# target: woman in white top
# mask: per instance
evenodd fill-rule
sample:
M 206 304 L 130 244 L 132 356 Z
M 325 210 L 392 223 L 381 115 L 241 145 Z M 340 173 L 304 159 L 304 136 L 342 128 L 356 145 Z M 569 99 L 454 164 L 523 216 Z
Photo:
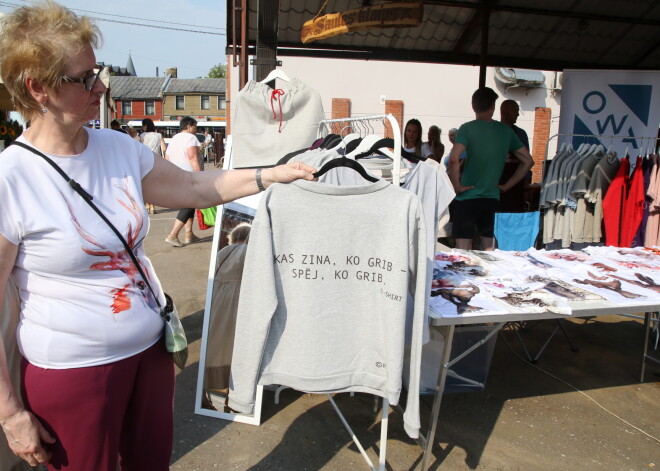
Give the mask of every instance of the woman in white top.
M 422 127 L 420 121 L 413 118 L 408 121 L 404 129 L 403 142 L 403 146 L 405 151 L 412 153 L 418 156 L 422 156 Z
M 158 131 L 157 133 L 153 120 L 146 118 L 142 120 L 142 132 L 140 135 L 142 142 L 156 154 L 160 156 L 164 156 L 166 152 L 166 145 L 162 136 Z
M 157 132 L 153 121 L 149 118 L 142 119 L 142 133 L 140 134 L 141 142 L 145 145 L 157 155 L 163 157 L 166 151 L 166 145 L 162 136 L 159 132 Z M 145 203 L 149 214 L 155 214 L 155 206 L 150 203 Z
M 444 155 L 444 144 L 441 143 L 440 139 L 441 133 L 441 129 L 437 126 L 433 125 L 429 127 L 428 134 L 428 142 L 425 142 L 422 147 L 422 156 L 428 159 L 432 159 L 439 163 L 442 159 Z
M 124 133 L 86 128 L 85 123 L 97 117 L 106 87 L 100 79 L 93 47 L 100 42 L 100 32 L 88 17 L 80 17 L 51 0 L 19 7 L 3 18 L 0 39 L 0 72 L 16 108 L 31 125 L 16 141 L 46 154 L 93 196 L 94 203 L 124 236 L 147 276 L 143 280 L 119 239 L 71 186 L 39 156 L 17 144 L 9 147 L 0 156 L 0 297 L 4 294 L 10 275 L 19 287 L 21 314 L 16 336 L 23 359 L 21 383 L 23 402 L 9 379 L 6 357 L 0 353 L 0 425 L 13 452 L 32 466 L 45 462 L 50 469 L 116 471 L 119 455 L 122 469 L 169 470 L 173 429 L 174 367 L 161 339 L 164 325 L 154 296 L 145 285 L 148 280 L 161 304 L 165 301 L 162 288 L 142 245 L 148 229 L 144 199 L 165 207 L 208 207 L 256 193 L 274 182 L 289 182 L 299 178 L 313 180 L 312 169 L 300 163 L 263 169 L 263 173 L 250 169 L 188 172 L 157 156 Z

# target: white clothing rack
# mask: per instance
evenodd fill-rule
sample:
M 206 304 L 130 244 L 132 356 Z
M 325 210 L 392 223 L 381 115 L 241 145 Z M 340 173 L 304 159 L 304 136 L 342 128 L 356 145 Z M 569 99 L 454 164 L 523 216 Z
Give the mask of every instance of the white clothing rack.
M 323 130 L 327 130 L 327 125 L 334 123 L 339 123 L 343 124 L 345 128 L 354 123 L 367 123 L 370 121 L 379 121 L 383 122 L 386 120 L 390 123 L 393 135 L 394 143 L 394 154 L 392 174 L 394 183 L 400 181 L 401 165 L 401 138 L 400 125 L 391 113 L 384 115 L 370 115 L 359 117 L 342 118 L 323 120 L 319 124 L 317 136 L 321 137 Z M 358 439 L 330 394 L 326 394 L 336 412 L 361 454 L 372 471 L 385 471 L 387 447 L 388 422 L 389 408 L 389 401 L 383 397 L 381 424 L 380 450 L 379 457 L 379 467 L 376 469 Z M 368 123 L 370 134 L 376 132 Z
M 388 121 L 392 129 L 394 144 L 393 181 L 399 181 L 401 172 L 401 131 L 398 123 L 392 114 L 322 120 L 319 123 L 318 136 L 321 137 L 321 133 L 330 123 L 346 123 L 346 125 L 358 123 L 365 123 L 364 134 L 374 134 L 375 130 L 369 122 L 379 121 L 383 122 Z M 195 413 L 202 415 L 240 422 L 252 425 L 259 425 L 261 421 L 261 406 L 264 386 L 257 386 L 254 415 L 251 416 L 207 409 L 201 406 L 205 361 L 205 354 L 200 360 L 196 399 Z M 326 394 L 328 398 L 361 454 L 372 471 L 385 471 L 386 461 L 389 402 L 387 398 L 383 398 L 382 409 L 380 447 L 378 468 L 375 467 L 353 431 L 330 394 Z M 208 323 L 210 312 L 213 282 L 215 275 L 215 269 L 217 250 L 213 250 L 209 270 L 207 285 L 207 295 L 205 311 L 205 318 L 201 349 L 202 355 L 206 350 Z M 217 223 L 214 229 L 214 241 L 213 246 L 217 248 L 221 230 L 221 224 Z M 276 387 L 275 404 L 279 402 L 279 392 L 287 386 Z M 231 168 L 231 152 L 229 159 L 225 161 L 225 169 Z M 221 204 L 218 208 L 218 215 L 222 214 L 224 208 Z M 256 208 L 256 203 L 250 206 Z

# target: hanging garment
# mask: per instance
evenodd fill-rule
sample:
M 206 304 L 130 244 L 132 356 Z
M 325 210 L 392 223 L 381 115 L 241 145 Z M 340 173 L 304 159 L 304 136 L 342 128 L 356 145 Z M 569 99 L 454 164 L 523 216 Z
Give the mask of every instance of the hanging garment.
M 631 247 L 636 234 L 640 226 L 643 217 L 645 193 L 642 161 L 642 157 L 637 157 L 635 167 L 632 174 L 629 178 L 626 190 L 626 197 L 622 211 L 620 246 L 625 247 Z
M 589 202 L 594 204 L 594 219 L 592 240 L 595 242 L 600 242 L 603 234 L 601 229 L 603 218 L 603 199 L 614 177 L 621 165 L 621 162 L 615 154 L 609 154 L 601 159 L 594 169 L 588 191 L 585 195 L 585 199 Z
M 240 289 L 245 257 L 247 249 L 247 244 L 241 243 L 226 246 L 218 252 L 216 265 L 210 314 L 205 369 L 205 390 L 212 389 L 222 390 L 229 387 L 230 368 L 234 342 L 234 336 Z
M 233 168 L 259 167 L 276 164 L 280 158 L 286 154 L 311 145 L 317 137 L 318 124 L 324 117 L 320 93 L 293 77 L 289 82 L 282 82 L 279 88 L 274 90 L 264 83 L 249 81 L 236 97 L 232 118 L 232 133 L 233 137 L 232 158 Z
M 605 233 L 605 244 L 608 245 L 620 246 L 621 235 L 622 212 L 627 196 L 627 178 L 630 166 L 628 155 L 621 160 L 621 164 L 608 189 L 603 200 L 603 218 Z
M 427 273 L 426 277 L 429 291 L 432 278 L 432 269 L 434 261 L 438 222 L 442 214 L 448 210 L 449 205 L 455 196 L 455 192 L 447 174 L 439 171 L 425 161 L 421 161 L 411 171 L 402 178 L 401 187 L 412 192 L 418 196 L 423 208 L 426 232 Z M 423 341 L 425 345 L 430 339 L 428 324 L 428 306 L 427 305 L 424 327 Z M 413 306 L 409 306 L 408 317 L 412 315 Z
M 559 207 L 559 202 L 561 201 L 560 190 L 562 182 L 562 177 L 568 162 L 578 155 L 570 147 L 559 152 L 552 160 L 547 170 L 542 189 L 539 204 L 543 211 L 543 244 L 549 244 L 557 239 L 561 239 L 563 227 L 564 207 Z
M 655 165 L 651 155 L 644 159 L 642 165 L 644 200 L 644 206 L 641 223 L 633 241 L 633 246 L 644 246 L 644 236 L 646 232 L 646 228 L 649 215 L 651 201 L 647 193 L 651 182 L 651 174 L 652 170 Z
M 571 196 L 576 200 L 576 210 L 571 231 L 571 240 L 575 243 L 590 243 L 594 242 L 593 237 L 594 211 L 594 205 L 586 200 L 585 196 L 589 187 L 594 169 L 601 157 L 592 154 L 583 160 L 572 187 Z
M 419 370 L 424 313 L 427 297 L 425 270 L 426 259 L 424 215 L 418 198 L 410 192 L 384 181 L 357 187 L 341 187 L 315 182 L 299 180 L 288 184 L 273 184 L 262 196 L 252 227 L 243 276 L 251 281 L 241 286 L 228 406 L 249 415 L 253 410 L 256 384 L 281 384 L 301 391 L 320 393 L 356 391 L 387 397 L 391 404 L 397 405 L 402 387 L 402 368 L 406 328 L 411 332 L 410 380 L 403 426 L 409 436 L 415 438 L 419 432 Z M 415 306 L 413 321 L 406 323 L 406 307 L 412 301 Z
M 651 172 L 649 187 L 647 191 L 647 195 L 649 199 L 649 216 L 647 220 L 647 224 L 645 233 L 644 242 L 645 247 L 650 247 L 658 245 L 659 241 L 660 225 L 660 174 L 657 155 L 653 156 L 654 165 Z

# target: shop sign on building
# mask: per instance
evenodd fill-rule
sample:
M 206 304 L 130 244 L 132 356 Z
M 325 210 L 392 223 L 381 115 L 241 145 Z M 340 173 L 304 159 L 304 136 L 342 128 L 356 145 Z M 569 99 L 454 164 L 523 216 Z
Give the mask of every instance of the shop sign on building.
M 324 14 L 304 23 L 301 33 L 301 39 L 303 43 L 324 39 L 349 32 L 375 28 L 408 27 L 415 27 L 421 24 L 424 10 L 422 2 L 392 2 L 364 7 L 337 13 Z M 319 14 L 324 13 L 323 9 Z
M 655 145 L 655 141 L 650 139 L 657 136 L 660 119 L 660 76 L 659 71 L 613 71 L 591 70 L 565 70 L 563 78 L 562 101 L 559 128 L 559 143 L 572 143 L 574 148 L 585 142 L 599 144 L 616 151 L 619 156 L 623 156 L 627 149 L 630 156 L 636 156 L 643 151 L 650 152 Z M 582 137 L 586 135 L 594 137 Z

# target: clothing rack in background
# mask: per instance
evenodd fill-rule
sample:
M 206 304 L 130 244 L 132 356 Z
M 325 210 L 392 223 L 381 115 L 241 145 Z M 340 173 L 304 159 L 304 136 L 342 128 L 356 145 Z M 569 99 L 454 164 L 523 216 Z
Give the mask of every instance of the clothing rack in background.
M 346 128 L 354 128 L 354 124 L 358 126 L 358 131 L 364 131 L 368 134 L 376 134 L 375 129 L 371 126 L 370 122 L 376 121 L 387 122 L 390 124 L 393 136 L 394 144 L 394 159 L 392 172 L 393 182 L 399 182 L 401 174 L 401 129 L 395 117 L 390 113 L 383 115 L 369 115 L 358 117 L 353 117 L 329 119 L 320 121 L 317 133 L 317 137 L 323 137 L 323 133 L 329 133 L 328 125 L 336 123 L 342 126 L 340 133 L 341 135 Z M 361 124 L 365 126 L 364 129 L 359 129 Z
M 546 145 L 544 163 L 548 161 L 550 144 L 552 140 L 556 138 L 558 139 L 562 137 L 577 137 L 584 138 L 588 141 L 590 139 L 594 141 L 589 143 L 594 144 L 601 144 L 605 147 L 606 143 L 601 142 L 602 139 L 612 141 L 615 139 L 622 139 L 642 141 L 655 141 L 659 139 L 658 136 L 648 137 L 641 137 L 625 135 L 606 135 L 584 134 L 562 133 L 558 133 L 549 137 Z M 653 145 L 649 145 L 646 153 L 652 153 L 655 149 L 655 142 L 652 142 Z M 545 164 L 542 168 L 541 182 L 545 179 Z M 555 152 L 555 156 L 558 152 L 558 148 Z

